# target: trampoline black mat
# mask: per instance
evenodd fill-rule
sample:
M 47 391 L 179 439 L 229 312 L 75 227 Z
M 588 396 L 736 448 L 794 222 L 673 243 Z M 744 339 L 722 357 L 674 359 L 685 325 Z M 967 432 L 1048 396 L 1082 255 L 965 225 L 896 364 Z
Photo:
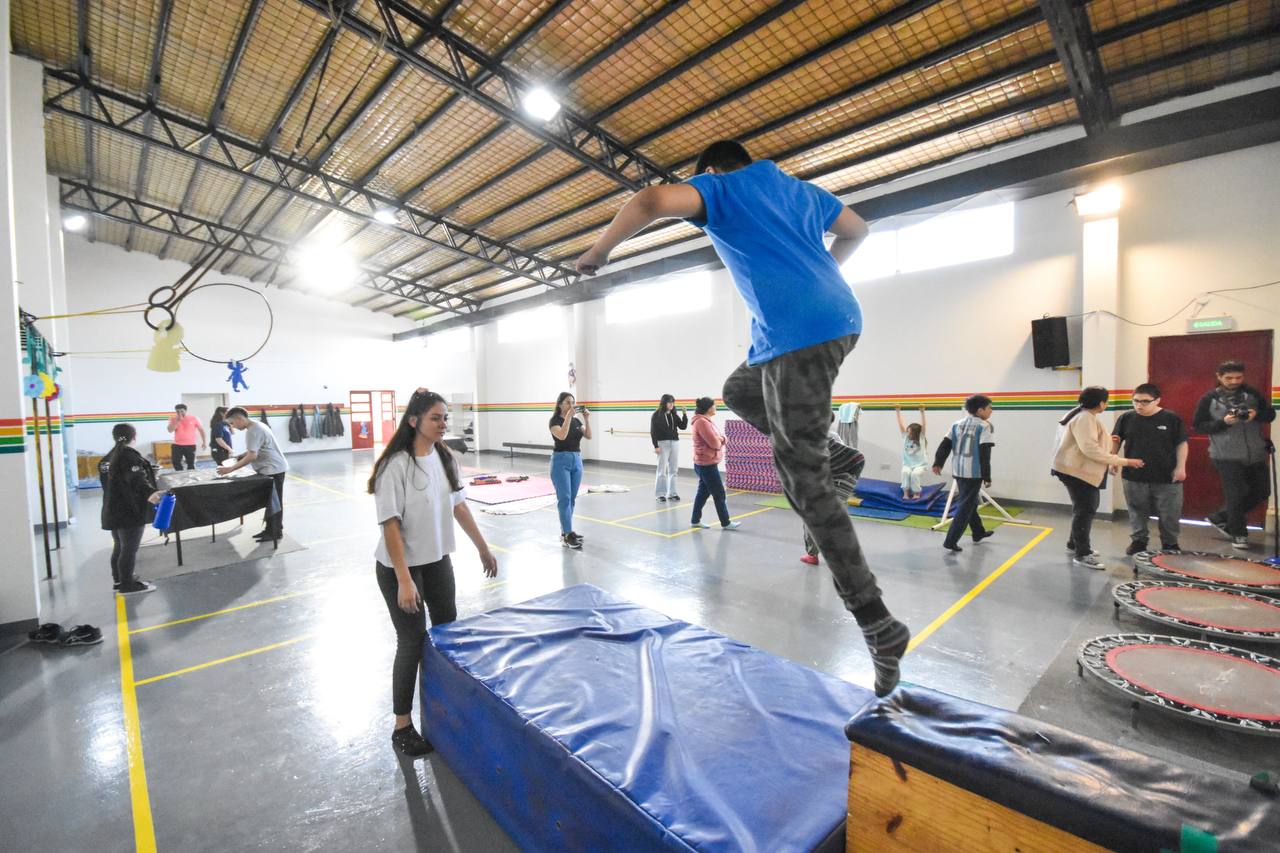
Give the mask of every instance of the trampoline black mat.
M 1144 552 L 1135 556 L 1134 561 L 1135 570 L 1153 573 L 1186 581 L 1236 587 L 1258 592 L 1280 594 L 1280 569 L 1264 562 L 1205 552 L 1154 553 Z
M 1174 581 L 1134 581 L 1117 586 L 1112 592 L 1116 605 L 1143 618 L 1192 631 L 1250 642 L 1280 642 L 1280 601 L 1233 588 Z
M 1077 660 L 1082 670 L 1128 697 L 1202 723 L 1258 734 L 1280 735 L 1280 661 L 1264 655 L 1216 643 L 1183 638 L 1145 634 L 1126 634 L 1098 637 L 1083 643 Z

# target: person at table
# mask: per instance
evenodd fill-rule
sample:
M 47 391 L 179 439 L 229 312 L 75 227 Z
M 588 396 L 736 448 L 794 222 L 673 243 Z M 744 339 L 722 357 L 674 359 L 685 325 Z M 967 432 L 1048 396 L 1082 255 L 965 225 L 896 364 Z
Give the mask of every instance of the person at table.
M 205 450 L 207 446 L 207 438 L 202 424 L 197 417 L 188 413 L 188 407 L 184 404 L 176 404 L 175 413 L 168 421 L 167 430 L 174 435 L 171 447 L 171 465 L 175 471 L 183 470 L 183 462 L 187 470 L 195 470 L 196 440 L 198 434 L 200 450 Z
M 234 407 L 227 411 L 226 422 L 232 429 L 244 432 L 246 451 L 235 458 L 234 464 L 218 466 L 217 473 L 221 475 L 229 474 L 248 465 L 258 474 L 272 478 L 276 497 L 275 507 L 268 505 L 265 516 L 265 528 L 254 537 L 259 541 L 276 540 L 282 538 L 283 512 L 283 486 L 289 466 L 277 443 L 274 435 L 268 426 L 250 418 L 246 410 L 241 407 Z
M 221 465 L 235 452 L 232 446 L 232 434 L 226 422 L 227 406 L 218 406 L 215 410 L 210 420 L 210 454 L 216 464 Z
M 136 557 L 147 524 L 151 517 L 150 505 L 158 504 L 163 494 L 158 488 L 153 467 L 133 446 L 137 430 L 129 423 L 115 424 L 112 430 L 114 446 L 100 462 L 98 470 L 102 488 L 101 527 L 111 532 L 113 545 L 110 561 L 114 591 L 126 596 L 151 592 L 156 588 L 153 584 L 137 579 L 134 574 Z

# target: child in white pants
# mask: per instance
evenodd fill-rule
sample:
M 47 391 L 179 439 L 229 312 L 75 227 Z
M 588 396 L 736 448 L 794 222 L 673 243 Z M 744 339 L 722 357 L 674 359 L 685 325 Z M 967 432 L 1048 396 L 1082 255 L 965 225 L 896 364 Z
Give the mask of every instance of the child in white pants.
M 922 494 L 922 482 L 923 476 L 928 467 L 927 456 L 927 439 L 925 435 L 926 414 L 923 406 L 919 407 L 920 423 L 904 424 L 901 407 L 895 404 L 895 410 L 899 428 L 904 440 L 901 482 L 903 500 L 918 499 Z

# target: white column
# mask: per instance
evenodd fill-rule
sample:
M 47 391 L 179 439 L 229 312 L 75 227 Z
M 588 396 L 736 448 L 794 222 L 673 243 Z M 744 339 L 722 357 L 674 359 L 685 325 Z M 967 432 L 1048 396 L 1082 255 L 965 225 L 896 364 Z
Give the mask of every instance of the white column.
M 1106 217 L 1083 222 L 1081 256 L 1083 309 L 1086 313 L 1082 330 L 1082 382 L 1083 386 L 1096 385 L 1115 390 L 1117 383 L 1118 322 L 1113 314 L 1118 311 L 1120 280 L 1118 242 L 1118 217 Z M 1102 492 L 1099 513 L 1110 514 L 1116 506 L 1116 498 L 1119 488 L 1113 482 L 1112 487 Z M 1102 419 L 1110 427 L 1113 417 L 1107 413 Z
M 11 126 L 10 155 L 12 170 L 13 227 L 15 241 L 15 264 L 21 308 L 32 314 L 45 317 L 56 313 L 48 239 L 49 218 L 43 110 L 43 69 L 37 61 L 15 56 L 10 59 L 9 89 Z M 55 507 L 66 508 L 66 480 L 61 435 L 58 431 L 41 434 L 38 466 L 43 476 L 48 520 L 53 523 Z M 32 483 L 33 524 L 40 524 L 39 484 L 36 478 L 37 454 L 33 451 L 27 460 Z M 36 327 L 55 349 L 60 349 L 54 321 L 40 321 Z M 60 406 L 57 400 L 50 402 L 50 411 L 56 425 Z M 44 430 L 44 401 L 37 402 L 41 425 Z M 51 466 L 49 441 L 53 442 L 53 462 Z M 66 518 L 60 509 L 58 518 Z
M 74 392 L 73 359 L 59 359 L 59 366 L 64 370 L 60 378 L 61 393 L 52 410 L 61 414 L 61 434 L 67 483 L 64 521 L 75 520 L 78 503 L 75 431 L 70 417 L 74 411 L 72 400 Z M 59 184 L 57 177 L 46 175 L 47 221 L 48 247 L 54 314 L 65 315 L 68 311 L 68 303 Z M 60 351 L 71 351 L 70 323 L 66 318 L 52 323 L 53 339 Z
M 591 322 L 593 306 L 587 302 L 579 302 L 564 307 L 567 322 L 571 324 L 570 345 L 561 369 L 561 381 L 567 390 L 569 365 L 573 363 L 576 376 L 576 383 L 572 390 L 580 405 L 585 401 L 592 402 L 599 400 L 600 386 L 594 366 L 595 325 Z M 590 406 L 594 439 L 581 444 L 583 459 L 598 459 L 602 456 L 600 451 L 602 430 L 607 428 L 608 417 L 602 418 L 600 412 Z
M 11 153 L 10 77 L 11 73 L 9 0 L 0 0 L 0 42 L 6 49 L 0 52 L 0 274 L 1 284 L 0 311 L 7 320 L 0 323 L 0 541 L 4 542 L 4 558 L 0 560 L 0 634 L 29 630 L 38 624 L 40 611 L 36 558 L 28 507 L 27 460 L 30 451 L 23 437 L 27 399 L 21 393 L 22 367 L 16 318 L 19 304 L 15 251 L 13 188 L 14 170 Z

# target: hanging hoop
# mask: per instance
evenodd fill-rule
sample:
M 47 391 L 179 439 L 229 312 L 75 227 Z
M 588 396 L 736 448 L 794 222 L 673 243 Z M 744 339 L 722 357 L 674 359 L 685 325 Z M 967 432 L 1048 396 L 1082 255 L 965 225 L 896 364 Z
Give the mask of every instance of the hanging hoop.
M 263 342 L 247 356 L 216 359 L 207 357 L 194 352 L 183 342 L 182 347 L 189 355 L 205 362 L 222 365 L 235 361 L 246 362 L 261 352 L 270 340 L 274 326 L 274 313 L 269 302 L 263 293 L 250 287 L 230 282 L 215 282 L 196 286 L 183 295 L 182 299 L 197 291 L 209 288 L 225 287 L 241 289 L 251 293 L 261 299 L 267 312 L 268 320 L 268 328 Z

